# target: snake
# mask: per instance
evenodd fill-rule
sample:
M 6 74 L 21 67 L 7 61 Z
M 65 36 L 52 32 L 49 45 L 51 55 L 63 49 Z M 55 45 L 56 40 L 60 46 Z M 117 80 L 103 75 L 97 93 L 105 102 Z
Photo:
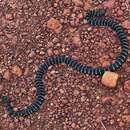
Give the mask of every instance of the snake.
M 87 11 L 85 18 L 86 22 L 92 26 L 104 26 L 109 27 L 114 31 L 115 31 L 120 42 L 121 50 L 120 54 L 117 56 L 115 62 L 105 67 L 99 66 L 95 67 L 89 66 L 87 66 L 72 58 L 71 57 L 64 54 L 62 55 L 50 56 L 43 61 L 40 65 L 38 70 L 36 72 L 35 79 L 36 95 L 36 99 L 29 105 L 25 108 L 20 110 L 14 111 L 10 100 L 8 96 L 2 95 L 2 101 L 5 107 L 7 112 L 11 117 L 28 116 L 38 111 L 43 103 L 45 99 L 45 85 L 43 81 L 43 75 L 48 72 L 47 71 L 49 67 L 50 66 L 63 63 L 64 64 L 81 73 L 91 75 L 98 75 L 102 76 L 106 71 L 110 71 L 113 72 L 120 68 L 122 65 L 126 60 L 128 56 L 128 41 L 127 36 L 125 32 L 123 26 L 122 28 L 121 24 L 114 20 L 110 18 L 103 18 L 103 16 L 105 16 L 107 9 L 95 9 Z

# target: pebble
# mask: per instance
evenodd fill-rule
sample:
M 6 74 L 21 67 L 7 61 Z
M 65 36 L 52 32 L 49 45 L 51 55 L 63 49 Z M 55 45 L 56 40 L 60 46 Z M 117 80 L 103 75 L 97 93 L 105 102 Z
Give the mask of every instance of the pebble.
M 3 87 L 3 85 L 0 85 L 0 91 L 2 91 Z
M 61 89 L 59 90 L 62 95 L 64 92 L 64 91 L 65 90 Z
M 13 65 L 15 66 L 12 66 L 11 71 L 12 73 L 19 77 L 21 76 L 23 72 L 22 73 L 22 69 L 17 65 Z
M 76 96 L 80 93 L 79 92 L 78 90 L 74 90 L 74 96 Z
M 123 11 L 122 10 L 118 10 L 117 13 L 118 16 L 122 16 L 123 15 Z
M 29 55 L 30 59 L 31 58 L 35 56 L 35 51 L 31 50 L 30 54 Z
M 72 1 L 76 6 L 80 6 L 84 4 L 83 3 L 81 0 L 72 0 Z
M 123 115 L 122 118 L 124 121 L 125 122 L 130 123 L 130 115 Z
M 130 92 L 130 80 L 126 80 L 128 81 L 125 81 L 124 85 L 124 89 L 126 92 Z
M 128 68 L 125 68 L 125 71 L 128 73 L 130 73 L 130 67 L 126 67 Z
M 47 52 L 48 56 L 52 56 L 53 54 L 53 53 L 52 49 L 48 49 Z
M 28 127 L 31 125 L 31 121 L 28 119 L 27 120 L 26 118 L 25 123 Z
M 39 54 L 40 55 L 44 55 L 46 53 L 44 51 L 40 51 Z
M 106 67 L 110 65 L 110 63 L 111 62 L 107 61 L 104 60 L 101 65 L 103 66 L 101 67 Z
M 119 78 L 119 75 L 117 73 L 113 72 L 106 71 L 103 75 L 102 78 L 101 82 L 103 82 L 101 83 L 109 88 L 112 88 L 116 87 L 118 78 Z
M 4 73 L 3 78 L 7 80 L 10 80 L 11 75 L 10 70 L 6 70 Z
M 130 21 L 129 20 L 125 20 L 122 24 L 123 27 L 127 29 L 130 29 Z
M 72 42 L 75 47 L 81 47 L 81 42 L 80 35 L 77 33 L 71 37 Z
M 63 14 L 61 15 L 65 16 L 69 16 L 70 14 L 70 9 L 64 9 Z
M 6 19 L 8 20 L 12 20 L 13 19 L 13 15 L 9 13 L 7 14 L 6 15 Z
M 71 128 L 73 128 L 77 127 L 76 126 L 75 122 L 74 124 L 73 122 L 71 126 L 73 127 Z
M 121 120 L 119 123 L 120 128 L 121 127 L 125 125 L 124 124 Z
M 110 9 L 114 7 L 115 0 L 110 0 L 103 2 L 103 6 L 106 8 L 109 8 Z
M 92 2 L 94 1 L 90 0 L 83 0 L 84 4 L 84 9 L 87 10 L 91 8 L 92 8 Z
M 55 33 L 60 33 L 62 29 L 62 26 L 58 20 L 54 18 L 50 18 L 47 22 L 47 26 L 48 28 L 53 30 Z
M 86 97 L 84 96 L 81 97 L 81 102 L 84 102 L 86 99 Z

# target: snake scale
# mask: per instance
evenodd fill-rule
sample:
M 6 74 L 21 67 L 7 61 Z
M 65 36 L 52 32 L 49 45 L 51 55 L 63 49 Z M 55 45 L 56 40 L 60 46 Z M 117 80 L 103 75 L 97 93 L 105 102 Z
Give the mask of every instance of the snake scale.
M 90 66 L 87 66 L 75 60 L 68 56 L 64 55 L 59 55 L 50 57 L 45 60 L 40 66 L 37 72 L 36 71 L 35 81 L 35 85 L 37 90 L 36 93 L 36 98 L 32 103 L 31 105 L 27 106 L 27 108 L 21 110 L 15 111 L 14 111 L 10 101 L 8 97 L 6 96 L 2 96 L 2 100 L 7 112 L 8 112 L 10 116 L 14 117 L 21 116 L 26 116 L 30 115 L 35 112 L 39 110 L 40 106 L 42 105 L 44 101 L 45 91 L 45 86 L 42 78 L 43 76 L 47 71 L 49 66 L 51 66 L 55 64 L 59 64 L 63 63 L 76 70 L 84 74 L 95 75 L 103 75 L 105 71 L 115 71 L 121 67 L 122 65 L 126 60 L 128 56 L 128 42 L 127 37 L 122 26 L 117 22 L 116 21 L 109 18 L 102 18 L 102 16 L 104 16 L 106 12 L 106 9 L 94 9 L 96 10 L 91 10 L 87 12 L 86 18 L 85 18 L 90 25 L 95 26 L 105 26 L 109 27 L 114 31 L 116 32 L 118 37 L 120 41 L 121 48 L 121 52 L 116 58 L 115 62 L 106 67 L 96 67 L 94 68 Z

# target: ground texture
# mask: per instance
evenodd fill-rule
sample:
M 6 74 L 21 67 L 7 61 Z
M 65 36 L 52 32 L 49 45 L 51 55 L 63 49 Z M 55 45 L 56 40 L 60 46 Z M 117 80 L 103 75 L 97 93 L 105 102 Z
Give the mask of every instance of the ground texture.
M 74 58 L 87 65 L 96 66 L 106 66 L 113 62 L 118 54 L 120 53 L 121 48 L 116 33 L 109 28 L 103 27 L 93 27 L 85 23 L 84 17 L 85 17 L 87 10 L 95 8 L 108 8 L 106 16 L 114 19 L 120 22 L 124 27 L 130 41 L 130 8 L 129 1 L 125 0 L 80 0 L 0 0 L 0 95 L 4 94 L 9 96 L 14 107 L 14 110 L 18 110 L 27 106 L 35 99 L 35 94 L 36 90 L 34 84 L 34 78 L 36 70 L 42 61 L 49 56 L 61 54 L 65 54 Z M 24 118 L 22 117 L 13 119 L 7 114 L 0 98 L 0 130 L 130 130 L 130 55 L 121 69 L 117 72 L 120 77 L 115 88 L 111 88 L 102 85 L 100 76 L 90 76 L 79 73 L 64 65 L 53 66 L 49 68 L 48 73 L 44 76 L 46 95 L 44 104 L 41 107 L 39 111 L 32 115 Z

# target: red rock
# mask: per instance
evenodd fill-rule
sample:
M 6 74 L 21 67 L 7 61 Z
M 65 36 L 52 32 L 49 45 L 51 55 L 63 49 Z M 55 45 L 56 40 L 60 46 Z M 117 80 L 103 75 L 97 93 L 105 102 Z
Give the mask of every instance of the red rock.
M 115 96 L 105 96 L 107 97 L 102 97 L 102 102 L 103 104 L 112 103 L 110 104 L 114 105 L 119 101 L 117 97 Z
M 102 81 L 101 79 L 102 84 L 110 88 L 112 88 L 116 87 L 117 81 L 119 77 L 119 75 L 117 73 L 113 72 L 106 71 L 103 75 L 102 77 Z
M 130 115 L 125 115 L 123 116 L 122 117 L 124 122 L 130 123 Z
M 84 9 L 87 10 L 91 8 L 92 8 L 92 0 L 83 0 L 84 4 Z
M 12 14 L 8 13 L 7 15 L 6 13 L 6 19 L 8 20 L 12 20 L 13 18 Z
M 78 35 L 74 36 L 72 38 L 72 43 L 73 43 L 75 47 L 80 47 L 81 45 L 81 43 L 80 36 Z
M 13 67 L 12 65 L 11 72 L 19 77 L 22 75 L 22 70 L 18 65 L 14 65 Z
M 129 20 L 125 20 L 122 24 L 123 27 L 127 29 L 130 29 L 130 21 Z
M 47 23 L 47 27 L 51 29 L 57 33 L 60 33 L 62 28 L 62 26 L 58 20 L 53 18 L 50 18 Z
M 4 73 L 3 78 L 7 80 L 10 80 L 11 74 L 9 70 L 6 70 Z
M 117 13 L 118 16 L 122 16 L 123 15 L 123 11 L 122 10 L 118 10 Z
M 0 85 L 0 91 L 2 91 L 3 87 L 3 85 Z
M 81 0 L 72 0 L 72 1 L 76 6 L 80 6 L 84 4 L 83 3 Z
M 105 67 L 109 66 L 110 64 L 110 62 L 108 61 L 103 61 L 102 66 Z
M 80 19 L 82 19 L 83 18 L 83 14 L 81 13 L 79 13 L 77 17 Z
M 70 9 L 64 9 L 63 14 L 63 16 L 69 16 L 70 14 Z
M 116 0 L 111 0 L 103 2 L 103 6 L 107 8 L 113 8 L 115 1 Z
M 76 96 L 80 93 L 79 92 L 78 90 L 74 90 L 74 96 Z
M 110 64 L 109 60 L 109 56 L 107 55 L 105 55 L 100 58 L 99 59 L 102 66 L 105 67 L 109 65 Z
M 128 81 L 125 81 L 124 86 L 124 90 L 128 92 L 130 92 L 130 80 L 126 80 Z
M 53 51 L 50 49 L 47 50 L 48 56 L 52 56 L 53 55 Z

